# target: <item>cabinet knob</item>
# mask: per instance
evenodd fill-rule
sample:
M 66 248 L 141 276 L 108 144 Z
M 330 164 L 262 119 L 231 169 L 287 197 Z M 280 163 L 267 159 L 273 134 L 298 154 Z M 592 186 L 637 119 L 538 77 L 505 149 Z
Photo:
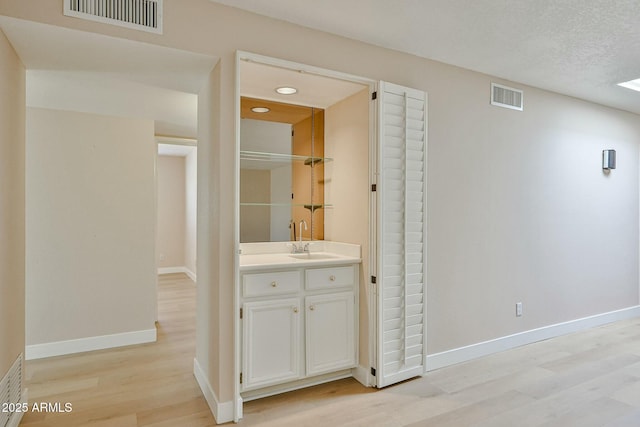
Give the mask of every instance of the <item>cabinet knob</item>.
M 309 305 L 309 310 L 313 311 L 314 309 L 315 311 L 315 308 L 312 304 L 310 307 Z
M 298 307 L 294 307 L 293 310 L 294 313 L 298 313 L 299 309 L 298 311 Z
M 329 280 L 333 282 L 333 281 L 337 280 L 336 279 L 335 275 L 331 275 L 329 278 Z
M 277 287 L 277 283 L 276 281 L 272 281 L 271 283 L 271 287 L 275 287 L 273 288 Z

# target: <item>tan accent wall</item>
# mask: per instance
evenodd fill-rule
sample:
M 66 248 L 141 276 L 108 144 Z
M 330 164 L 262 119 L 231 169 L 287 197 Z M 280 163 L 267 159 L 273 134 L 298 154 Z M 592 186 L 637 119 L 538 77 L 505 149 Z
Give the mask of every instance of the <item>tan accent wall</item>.
M 298 228 L 303 219 L 307 224 L 307 229 L 298 229 L 298 236 L 302 235 L 303 240 L 324 240 L 324 218 L 325 210 L 321 207 L 324 203 L 324 162 L 306 162 L 297 161 L 292 163 L 292 177 L 293 199 L 292 216 Z M 305 157 L 324 158 L 324 134 L 325 130 L 324 109 L 313 109 L 313 116 L 294 124 L 293 129 L 292 154 Z
M 153 120 L 127 119 L 64 111 L 29 108 L 27 112 L 26 269 L 26 335 L 27 345 L 42 344 L 91 337 L 153 329 L 156 314 L 155 205 L 155 167 L 156 148 Z
M 4 376 L 25 347 L 25 162 L 25 68 L 6 38 L 0 30 L 0 237 L 0 379 Z

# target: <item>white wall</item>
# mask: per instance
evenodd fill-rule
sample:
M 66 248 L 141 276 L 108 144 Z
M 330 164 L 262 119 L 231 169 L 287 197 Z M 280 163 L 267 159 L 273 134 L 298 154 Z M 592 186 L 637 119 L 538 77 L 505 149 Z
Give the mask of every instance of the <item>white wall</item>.
M 25 178 L 25 68 L 2 32 L 0 32 L 0 256 L 0 378 L 4 377 L 20 353 L 24 352 L 25 346 L 24 306 L 25 296 Z
M 156 294 L 155 235 L 155 195 L 154 164 L 156 153 L 153 122 L 149 120 L 134 120 L 63 111 L 29 108 L 27 112 L 27 139 L 26 169 L 27 173 L 26 222 L 27 231 L 26 256 L 26 339 L 29 346 L 115 334 L 140 333 L 146 337 L 155 336 Z
M 159 271 L 164 268 L 185 268 L 186 230 L 186 170 L 185 157 L 158 155 L 157 160 L 157 244 L 156 254 Z

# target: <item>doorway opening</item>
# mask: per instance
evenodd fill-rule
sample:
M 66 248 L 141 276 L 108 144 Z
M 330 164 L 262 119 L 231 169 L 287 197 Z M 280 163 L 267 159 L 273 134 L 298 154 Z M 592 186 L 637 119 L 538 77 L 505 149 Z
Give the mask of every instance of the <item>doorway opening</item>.
M 373 226 L 371 222 L 370 166 L 375 154 L 372 150 L 374 135 L 370 128 L 375 122 L 375 107 L 371 102 L 371 94 L 375 91 L 376 83 L 370 80 L 243 52 L 239 52 L 237 58 L 238 86 L 237 91 L 239 135 L 238 145 L 239 183 L 237 202 L 240 220 L 237 232 L 237 243 L 240 247 L 244 241 L 243 212 L 259 203 L 248 200 L 243 188 L 243 180 L 256 156 L 272 159 L 286 156 L 289 170 L 285 173 L 289 178 L 282 193 L 294 198 L 284 203 L 261 201 L 264 209 L 285 209 L 284 219 L 277 224 L 292 227 L 284 233 L 284 240 L 278 234 L 275 241 L 265 238 L 271 233 L 263 233 L 263 242 L 291 241 L 295 225 L 297 238 L 351 243 L 360 246 L 362 262 L 359 266 L 359 313 L 357 321 L 358 350 L 357 365 L 349 374 L 365 384 L 370 384 L 369 369 L 371 356 L 369 334 L 369 278 L 371 269 L 370 234 Z M 274 143 L 255 150 L 245 136 L 251 132 L 243 121 L 248 119 L 253 120 L 283 122 L 293 127 L 293 136 L 282 136 L 286 153 Z M 242 363 L 241 326 L 237 320 L 235 325 L 236 359 L 236 378 L 240 377 Z M 236 420 L 241 418 L 243 397 L 241 383 L 235 383 Z M 293 152 L 301 131 L 312 146 L 304 153 Z M 309 175 L 300 188 L 301 174 L 291 173 L 298 156 L 300 163 Z M 239 267 L 236 263 L 235 308 L 240 311 Z M 303 113 L 301 117 L 279 117 L 283 108 L 292 108 Z M 284 83 L 297 91 L 291 95 L 278 95 L 276 89 Z M 315 226 L 313 231 L 300 235 L 300 228 L 313 222 Z M 304 192 L 305 201 L 297 203 L 295 197 Z M 258 113 L 248 113 L 249 107 L 258 107 Z M 274 119 L 266 119 L 273 109 Z M 253 398 L 251 393 L 245 394 L 247 399 Z M 323 167 L 315 170 L 315 164 Z
M 195 139 L 160 137 L 156 137 L 158 144 L 157 171 L 157 229 L 156 252 L 158 268 L 158 274 L 183 273 L 196 282 L 196 249 L 197 231 L 196 227 L 197 209 L 197 143 Z

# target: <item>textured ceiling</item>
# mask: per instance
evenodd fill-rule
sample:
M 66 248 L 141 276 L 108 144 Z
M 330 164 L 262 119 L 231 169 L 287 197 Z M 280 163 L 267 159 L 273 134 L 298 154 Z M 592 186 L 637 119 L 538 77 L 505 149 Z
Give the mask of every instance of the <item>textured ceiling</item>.
M 213 0 L 220 3 L 354 39 L 432 59 L 522 83 L 589 100 L 640 114 L 640 94 L 615 85 L 620 82 L 640 77 L 640 5 L 637 0 L 373 0 Z

